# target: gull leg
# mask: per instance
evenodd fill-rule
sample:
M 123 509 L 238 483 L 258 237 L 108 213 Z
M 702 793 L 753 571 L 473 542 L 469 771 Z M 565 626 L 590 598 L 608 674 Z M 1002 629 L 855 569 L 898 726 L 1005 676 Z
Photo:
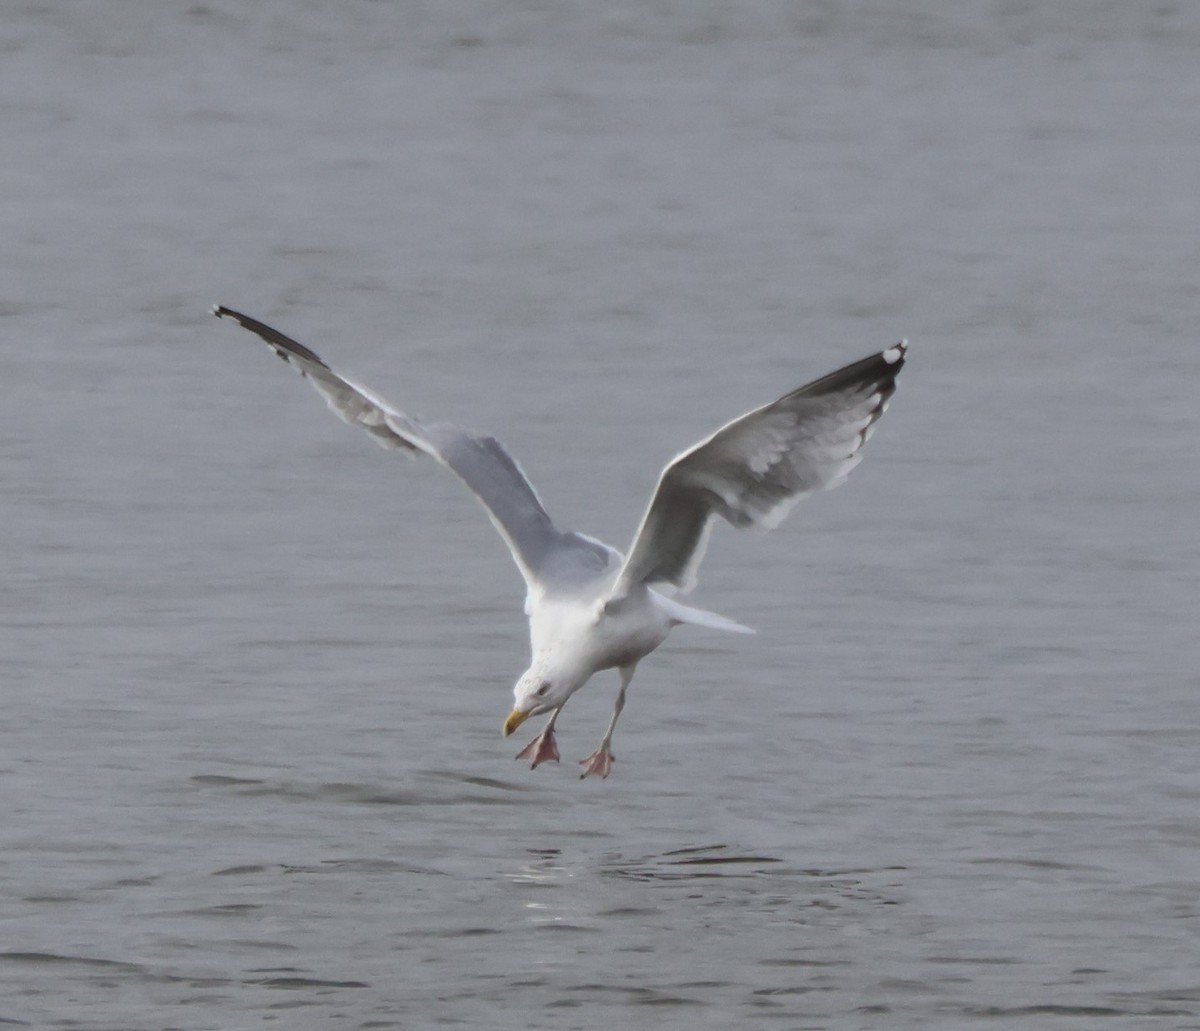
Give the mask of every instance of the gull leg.
M 618 719 L 624 707 L 626 690 L 633 676 L 636 667 L 635 663 L 619 669 L 621 684 L 614 706 L 613 714 L 607 729 L 597 749 L 580 763 L 584 768 L 580 778 L 585 778 L 590 774 L 596 774 L 606 779 L 611 771 L 614 758 L 610 745 L 613 732 Z
M 535 738 L 514 757 L 518 760 L 525 759 L 531 759 L 531 769 L 535 769 L 542 762 L 552 760 L 558 763 L 559 755 L 556 745 L 553 729 L 562 707 L 554 710 L 550 718 L 539 735 Z

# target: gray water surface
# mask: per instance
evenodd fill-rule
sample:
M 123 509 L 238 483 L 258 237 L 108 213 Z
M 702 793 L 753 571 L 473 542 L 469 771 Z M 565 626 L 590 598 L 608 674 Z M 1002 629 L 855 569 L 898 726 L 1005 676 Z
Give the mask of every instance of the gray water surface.
M 1200 757 L 1198 309 L 1200 305 L 1200 10 L 1158 3 L 667 4 L 77 1 L 8 6 L 0 26 L 0 341 L 0 493 L 5 589 L 0 598 L 0 1022 L 39 1028 L 684 1028 L 1200 1028 Z M 617 678 L 598 677 L 559 722 L 563 764 L 528 771 L 498 732 L 527 653 L 519 578 L 479 508 L 441 468 L 384 453 L 342 425 L 257 340 L 205 313 L 217 301 L 265 318 L 412 412 L 496 433 L 521 460 L 558 521 L 625 547 L 663 462 L 729 417 L 907 335 L 913 347 L 897 396 L 847 486 L 806 502 L 770 536 L 717 529 L 695 601 L 758 628 L 753 639 L 683 628 L 639 670 L 617 738 L 614 776 L 580 783 L 576 765 L 602 734 Z

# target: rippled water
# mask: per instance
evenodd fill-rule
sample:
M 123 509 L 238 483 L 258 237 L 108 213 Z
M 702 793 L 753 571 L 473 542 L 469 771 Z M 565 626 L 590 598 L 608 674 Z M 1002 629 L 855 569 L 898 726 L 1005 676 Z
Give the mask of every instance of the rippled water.
M 1196 315 L 1200 296 L 1200 18 L 1187 5 L 865 3 L 674 5 L 155 3 L 14 5 L 3 23 L 0 482 L 6 562 L 0 609 L 0 1022 L 40 1028 L 635 1027 L 938 1028 L 1200 1028 L 1200 693 Z M 217 301 L 263 316 L 412 411 L 496 432 L 521 459 L 559 521 L 624 546 L 663 461 L 731 415 L 906 335 L 914 347 L 895 401 L 848 486 L 804 504 L 771 536 L 716 532 L 696 601 L 759 628 L 753 639 L 682 629 L 638 670 L 607 782 L 578 781 L 575 764 L 601 735 L 617 680 L 601 676 L 563 714 L 560 765 L 528 771 L 498 732 L 526 652 L 519 579 L 479 510 L 441 470 L 381 452 L 341 425 L 252 338 L 204 314 Z

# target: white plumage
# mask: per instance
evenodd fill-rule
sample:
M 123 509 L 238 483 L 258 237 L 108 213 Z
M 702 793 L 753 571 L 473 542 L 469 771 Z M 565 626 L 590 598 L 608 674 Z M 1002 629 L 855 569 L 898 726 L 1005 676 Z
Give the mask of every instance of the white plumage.
M 506 736 L 532 714 L 552 713 L 543 731 L 517 756 L 538 763 L 557 758 L 554 724 L 566 700 L 600 670 L 616 668 L 622 680 L 612 719 L 598 749 L 583 762 L 584 772 L 607 776 L 612 766 L 611 737 L 637 662 L 660 645 L 675 624 L 686 623 L 742 633 L 749 630 L 728 618 L 685 605 L 670 596 L 693 588 L 715 515 L 738 527 L 774 528 L 804 495 L 838 486 L 861 460 L 861 449 L 891 396 L 908 347 L 903 342 L 815 381 L 730 422 L 665 466 L 627 555 L 583 534 L 557 529 L 523 471 L 498 441 L 443 423 L 422 423 L 335 371 L 311 350 L 255 319 L 220 306 L 212 313 L 231 319 L 262 338 L 274 352 L 308 379 L 342 420 L 365 429 L 381 446 L 414 454 L 423 452 L 451 470 L 478 498 L 509 547 L 526 584 L 532 655 L 530 665 L 514 687 L 515 705 L 503 727 Z

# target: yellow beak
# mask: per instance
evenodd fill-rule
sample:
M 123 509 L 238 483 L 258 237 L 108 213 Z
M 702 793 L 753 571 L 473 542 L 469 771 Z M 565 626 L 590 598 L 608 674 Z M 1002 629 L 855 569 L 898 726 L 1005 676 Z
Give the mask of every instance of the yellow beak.
M 530 714 L 514 708 L 503 723 L 503 735 L 506 737 L 510 735 L 524 722 L 528 719 Z

